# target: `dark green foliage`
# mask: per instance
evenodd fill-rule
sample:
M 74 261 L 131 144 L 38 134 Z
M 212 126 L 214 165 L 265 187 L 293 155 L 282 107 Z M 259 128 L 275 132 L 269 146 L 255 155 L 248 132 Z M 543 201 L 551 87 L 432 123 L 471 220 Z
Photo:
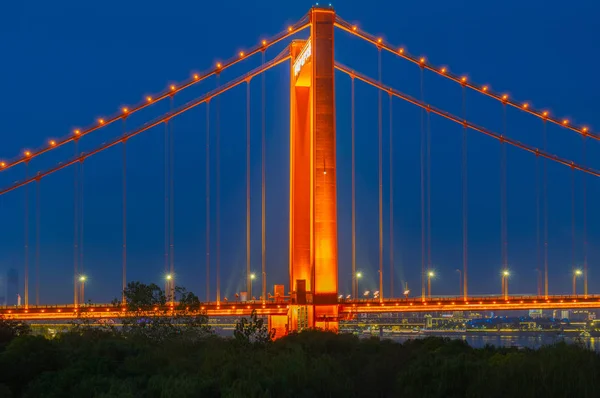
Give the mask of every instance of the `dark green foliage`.
M 305 331 L 272 341 L 272 334 L 256 313 L 238 322 L 233 338 L 217 337 L 208 330 L 206 316 L 198 312 L 198 298 L 183 289 L 176 289 L 176 300 L 182 315 L 170 316 L 153 308 L 168 299 L 156 285 L 129 284 L 126 293 L 131 317 L 124 328 L 99 326 L 83 317 L 68 333 L 60 333 L 53 339 L 29 335 L 27 325 L 0 319 L 0 397 L 170 398 L 203 397 L 286 398 L 332 397 L 475 398 L 526 397 L 574 397 L 583 398 L 600 396 L 600 356 L 578 345 L 557 344 L 536 350 L 488 347 L 475 350 L 462 341 L 429 337 L 400 344 L 375 338 L 366 339 L 320 331 Z
M 0 315 L 0 349 L 2 349 L 8 344 L 16 337 L 30 334 L 31 330 L 30 326 L 23 321 L 7 319 L 3 316 Z M 0 390 L 1 392 L 1 385 Z
M 132 338 L 122 333 L 65 333 L 51 340 L 41 337 L 24 335 L 15 338 L 0 355 L 0 397 L 12 397 L 258 397 L 282 398 L 293 397 L 400 397 L 431 398 L 474 397 L 489 398 L 513 396 L 522 397 L 597 397 L 600 393 L 600 359 L 598 355 L 575 345 L 558 344 L 537 350 L 497 348 L 473 349 L 461 341 L 431 337 L 402 344 L 317 331 L 309 331 L 291 335 L 273 342 L 220 337 L 209 335 L 195 340 L 175 338 L 160 341 Z M 244 323 L 246 328 L 255 321 Z
M 250 320 L 243 318 L 237 323 L 234 332 L 234 337 L 237 342 L 243 345 L 252 344 L 266 344 L 272 341 L 275 335 L 275 331 L 269 331 L 267 326 L 263 323 L 266 321 L 262 318 L 258 318 L 256 310 L 253 310 L 251 314 Z

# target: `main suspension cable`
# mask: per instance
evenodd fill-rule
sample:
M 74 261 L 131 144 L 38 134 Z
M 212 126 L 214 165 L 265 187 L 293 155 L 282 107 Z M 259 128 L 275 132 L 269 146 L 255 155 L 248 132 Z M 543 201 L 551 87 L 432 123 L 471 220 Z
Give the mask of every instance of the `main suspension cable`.
M 171 112 L 168 112 L 153 120 L 146 123 L 141 127 L 124 135 L 105 143 L 86 153 L 83 153 L 44 171 L 40 171 L 35 177 L 26 178 L 3 189 L 0 189 L 0 196 L 34 182 L 38 177 L 40 179 L 85 160 L 103 151 L 120 144 L 124 141 L 151 129 L 166 122 L 215 97 L 243 83 L 249 78 L 256 76 L 290 59 L 289 54 L 284 51 L 278 56 L 271 60 L 264 66 L 258 67 L 242 76 L 235 79 L 222 86 L 179 107 Z
M 471 89 L 479 93 L 497 100 L 513 107 L 542 119 L 561 126 L 584 136 L 589 136 L 596 140 L 600 140 L 600 135 L 591 133 L 588 127 L 579 127 L 572 125 L 568 119 L 551 118 L 547 111 L 534 110 L 528 103 L 518 103 L 509 99 L 507 95 L 493 92 L 487 85 L 479 86 L 472 83 L 468 82 L 465 76 L 458 76 L 449 72 L 447 67 L 440 67 L 429 64 L 424 57 L 418 57 L 410 55 L 403 46 L 399 48 L 390 45 L 381 38 L 375 38 L 374 36 L 363 31 L 345 21 L 338 16 L 336 16 L 335 26 L 360 38 L 374 45 L 379 49 L 382 49 L 411 62 L 422 68 L 437 74 Z
M 538 149 L 502 135 L 486 129 L 468 121 L 465 121 L 449 112 L 443 111 L 424 102 L 413 98 L 392 88 L 381 85 L 376 81 L 370 78 L 336 62 L 335 68 L 349 75 L 353 74 L 355 78 L 360 80 L 372 86 L 380 89 L 421 108 L 459 124 L 466 125 L 470 129 L 486 135 L 535 155 L 535 154 L 563 165 L 567 166 L 596 177 L 600 177 L 600 171 L 549 153 L 543 150 Z M 0 190 L 0 195 L 4 192 Z
M 0 161 L 0 171 L 7 170 L 19 164 L 29 161 L 33 158 L 38 156 L 71 142 L 75 142 L 80 138 L 88 134 L 101 129 L 111 124 L 162 100 L 169 98 L 191 86 L 195 85 L 212 76 L 216 76 L 222 71 L 260 52 L 262 52 L 268 48 L 311 26 L 308 20 L 308 16 L 306 14 L 304 17 L 278 34 L 268 39 L 262 40 L 261 44 L 256 45 L 246 52 L 242 52 L 237 55 L 223 62 L 218 62 L 207 72 L 200 74 L 194 74 L 186 81 L 176 84 L 171 85 L 168 89 L 162 91 L 154 96 L 146 96 L 143 101 L 134 106 L 121 108 L 120 112 L 108 117 L 99 119 L 93 126 L 83 129 L 76 129 L 73 134 L 57 140 L 50 140 L 48 145 L 33 151 L 29 151 L 13 160 L 5 161 Z

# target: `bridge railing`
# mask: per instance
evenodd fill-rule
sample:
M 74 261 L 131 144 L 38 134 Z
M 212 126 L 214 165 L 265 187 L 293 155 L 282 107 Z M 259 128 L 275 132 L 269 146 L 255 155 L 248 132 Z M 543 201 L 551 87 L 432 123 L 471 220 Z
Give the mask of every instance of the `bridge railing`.
M 498 294 L 496 295 L 481 295 L 468 297 L 465 301 L 464 296 L 435 296 L 423 298 L 419 297 L 412 297 L 386 298 L 382 299 L 376 298 L 343 298 L 338 300 L 339 304 L 352 303 L 414 303 L 427 302 L 431 303 L 436 302 L 455 302 L 459 303 L 470 302 L 475 303 L 481 301 L 489 302 L 491 300 L 504 301 L 538 301 L 543 302 L 547 300 L 553 301 L 562 300 L 600 300 L 600 294 L 584 295 L 585 294 L 570 295 L 549 295 L 548 297 L 535 295 L 510 295 L 506 296 Z

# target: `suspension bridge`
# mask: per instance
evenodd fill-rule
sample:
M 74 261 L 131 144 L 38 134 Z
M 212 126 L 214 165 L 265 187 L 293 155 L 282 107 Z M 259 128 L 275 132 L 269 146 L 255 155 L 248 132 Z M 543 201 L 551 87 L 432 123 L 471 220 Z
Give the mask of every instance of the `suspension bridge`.
M 205 175 L 206 179 L 206 258 L 199 262 L 205 269 L 206 297 L 197 309 L 211 316 L 246 315 L 253 311 L 269 317 L 270 326 L 279 330 L 296 330 L 310 327 L 337 328 L 338 321 L 363 313 L 553 309 L 590 309 L 600 307 L 600 296 L 588 293 L 587 198 L 587 176 L 598 177 L 600 172 L 586 165 L 586 141 L 600 139 L 590 128 L 554 116 L 547 111 L 519 101 L 428 61 L 363 30 L 339 17 L 331 7 L 313 7 L 303 18 L 275 36 L 262 40 L 254 47 L 216 64 L 206 72 L 193 74 L 188 80 L 171 85 L 162 92 L 147 96 L 137 104 L 121 108 L 116 114 L 99 119 L 89 127 L 76 129 L 61 139 L 51 139 L 42 147 L 27 150 L 14 158 L 0 161 L 0 174 L 19 167 L 25 169 L 25 177 L 0 189 L 0 197 L 25 190 L 24 284 L 22 305 L 0 308 L 1 315 L 28 320 L 72 319 L 83 312 L 92 317 L 111 318 L 126 316 L 124 295 L 120 305 L 85 304 L 85 277 L 83 257 L 83 166 L 88 159 L 116 147 L 122 147 L 122 267 L 121 290 L 127 286 L 128 238 L 133 231 L 127 217 L 127 151 L 135 142 L 134 137 L 164 127 L 164 224 L 164 268 L 166 293 L 174 294 L 176 271 L 174 257 L 174 182 L 173 126 L 178 117 L 198 107 L 206 107 Z M 218 100 L 226 93 L 240 87 L 246 90 L 245 269 L 239 270 L 245 281 L 245 291 L 228 298 L 221 291 L 219 198 L 211 204 L 211 189 L 219 191 L 219 137 L 215 145 L 210 142 L 210 129 L 219 124 Z M 463 134 L 455 138 L 461 141 L 461 265 L 458 269 L 460 290 L 456 296 L 431 296 L 431 283 L 436 273 L 431 258 L 431 122 L 437 119 L 456 124 Z M 470 294 L 469 275 L 469 193 L 467 136 L 478 134 L 496 140 L 500 148 L 500 198 L 501 256 L 500 267 L 489 271 L 500 276 L 500 294 L 483 296 Z M 268 288 L 266 254 L 266 143 L 265 72 L 275 68 L 289 68 L 289 164 L 289 280 L 271 281 L 273 289 Z M 420 275 L 419 289 L 395 286 L 393 156 L 394 119 L 393 101 L 409 104 L 420 117 L 420 231 L 420 263 L 418 267 L 407 267 L 405 272 Z M 39 295 L 40 238 L 40 184 L 56 173 L 64 173 L 66 169 L 75 170 L 74 184 L 73 303 L 45 303 Z M 377 90 L 378 118 L 377 134 L 378 150 L 378 291 L 362 293 L 359 288 L 363 274 L 357 264 L 356 245 L 356 152 L 362 149 L 356 145 L 356 89 L 360 84 Z M 534 296 L 509 294 L 510 269 L 508 255 L 507 208 L 507 148 L 520 151 L 535 159 L 535 177 L 537 228 L 537 292 Z M 548 240 L 547 164 L 557 164 L 571 171 L 571 254 L 572 294 L 552 295 L 549 285 Z M 337 124 L 340 117 L 348 117 L 351 140 L 351 275 L 340 275 L 338 253 L 338 196 L 339 168 L 336 154 Z M 251 267 L 251 124 L 251 83 L 261 79 L 261 271 L 258 278 Z M 370 44 L 377 50 L 378 76 L 372 77 L 335 59 L 335 34 L 350 35 Z M 384 82 L 382 78 L 382 56 L 385 52 L 420 71 L 420 96 L 412 96 Z M 423 86 L 424 74 L 436 75 L 461 90 L 461 112 L 453 113 L 426 101 Z M 466 101 L 467 92 L 497 103 L 503 114 L 502 129 L 487 128 L 467 118 Z M 582 137 L 583 155 L 581 163 L 552 153 L 545 146 L 548 125 Z M 539 122 L 539 131 L 543 132 L 544 146 L 540 147 L 512 137 L 507 130 L 506 115 L 508 108 Z M 582 176 L 583 200 L 583 242 L 575 241 L 575 173 Z M 110 126 L 123 125 L 122 134 L 85 152 L 79 149 L 80 143 Z M 75 154 L 48 168 L 34 169 L 31 162 L 67 146 L 74 147 Z M 170 103 L 169 111 L 129 129 L 132 116 L 161 102 Z M 211 77 L 217 79 L 218 87 L 177 106 L 173 100 Z M 350 109 L 348 113 L 337 113 L 336 78 L 350 81 Z M 261 57 L 260 65 L 224 83 L 219 80 L 223 72 L 256 57 Z M 384 181 L 384 95 L 388 100 L 389 126 L 389 181 Z M 580 269 L 575 260 L 575 244 L 583 244 L 583 261 Z M 351 294 L 342 294 L 339 278 L 351 280 Z M 35 257 L 30 261 L 30 225 L 35 232 Z M 253 280 L 261 279 L 260 295 L 252 295 Z M 214 171 L 210 160 L 216 155 L 216 189 L 211 183 Z M 216 262 L 210 250 L 212 238 L 217 240 Z M 276 45 L 285 46 L 277 55 L 268 57 Z M 583 279 L 583 292 L 577 292 L 577 279 Z M 384 220 L 384 203 L 389 209 L 389 220 Z M 388 184 L 389 197 L 384 198 L 383 184 Z M 30 214 L 30 201 L 35 203 L 35 214 Z M 215 225 L 211 225 L 211 214 L 217 213 Z M 384 241 L 384 223 L 390 242 Z M 29 187 L 35 188 L 31 198 Z

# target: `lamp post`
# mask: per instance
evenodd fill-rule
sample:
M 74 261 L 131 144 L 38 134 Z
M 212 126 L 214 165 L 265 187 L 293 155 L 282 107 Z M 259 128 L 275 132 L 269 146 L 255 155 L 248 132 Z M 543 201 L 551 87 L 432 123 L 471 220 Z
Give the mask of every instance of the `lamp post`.
M 383 302 L 383 277 L 382 270 L 378 270 L 379 276 L 379 301 L 382 302 Z
M 171 286 L 173 279 L 173 275 L 171 274 L 167 274 L 165 277 L 165 293 L 167 296 L 167 301 L 171 303 L 173 302 L 173 297 L 171 297 Z
M 360 272 L 357 272 L 355 276 L 356 276 L 355 281 L 356 279 L 356 288 L 355 290 L 356 296 L 358 296 L 359 286 L 359 281 L 362 277 L 362 272 L 358 271 Z M 354 297 L 355 299 L 359 297 L 355 297 Z
M 81 300 L 80 298 L 80 303 L 83 304 L 85 303 L 84 292 L 85 282 L 87 278 L 83 275 L 82 274 L 79 278 L 80 288 L 80 294 Z
M 252 288 L 253 283 L 256 278 L 256 275 L 253 273 L 251 273 L 250 276 L 250 284 L 249 299 L 252 300 Z
M 578 269 L 576 270 L 574 270 L 573 275 L 572 283 L 573 291 L 573 295 L 575 296 L 577 295 L 576 290 L 576 279 L 577 277 L 582 275 L 582 271 Z
M 462 271 L 460 269 L 456 269 L 456 273 L 457 271 L 459 275 L 459 295 L 461 296 L 463 295 L 462 278 Z
M 502 275 L 502 293 L 504 297 L 505 301 L 508 297 L 508 278 L 510 275 L 509 271 L 507 270 L 503 270 Z
M 429 271 L 427 274 L 428 290 L 428 298 L 431 299 L 431 279 L 435 277 L 435 273 L 433 271 Z

